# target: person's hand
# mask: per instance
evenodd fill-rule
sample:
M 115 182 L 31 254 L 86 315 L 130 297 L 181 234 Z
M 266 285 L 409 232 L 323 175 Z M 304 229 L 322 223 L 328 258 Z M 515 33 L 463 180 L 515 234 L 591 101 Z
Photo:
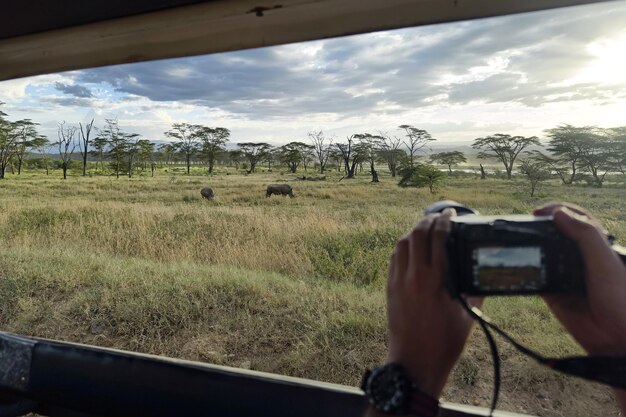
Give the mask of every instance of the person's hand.
M 549 307 L 557 318 L 588 353 L 592 355 L 626 355 L 626 268 L 618 256 L 611 248 L 599 223 L 589 214 L 579 207 L 570 204 L 552 203 L 534 210 L 534 215 L 553 215 L 555 224 L 563 234 L 576 242 L 581 250 L 586 270 L 585 275 L 586 295 L 552 295 L 543 297 Z
M 462 351 L 473 323 L 472 319 L 463 308 L 459 302 L 452 299 L 444 286 L 444 275 L 447 265 L 447 258 L 445 244 L 454 210 L 448 209 L 442 214 L 428 215 L 419 222 L 413 231 L 399 241 L 391 258 L 387 291 L 387 307 L 390 337 L 388 361 L 402 364 L 407 370 L 420 390 L 436 398 L 440 396 L 449 374 Z M 477 306 L 482 300 L 473 300 Z

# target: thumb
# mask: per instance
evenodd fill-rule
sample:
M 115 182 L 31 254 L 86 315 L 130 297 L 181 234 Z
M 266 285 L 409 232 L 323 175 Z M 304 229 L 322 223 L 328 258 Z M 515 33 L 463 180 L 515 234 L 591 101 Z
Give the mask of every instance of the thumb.
M 583 255 L 587 268 L 594 269 L 605 266 L 614 261 L 614 254 L 606 238 L 596 225 L 589 219 L 585 216 L 576 213 L 566 207 L 561 207 L 554 212 L 554 221 L 559 230 L 567 237 L 576 242 Z

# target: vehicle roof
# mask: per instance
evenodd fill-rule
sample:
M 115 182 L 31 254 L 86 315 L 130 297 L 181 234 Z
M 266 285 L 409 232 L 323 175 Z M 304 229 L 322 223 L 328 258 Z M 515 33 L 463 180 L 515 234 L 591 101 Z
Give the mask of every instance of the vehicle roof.
M 406 27 L 502 15 L 606 1 L 610 0 L 315 0 L 277 0 L 267 3 L 248 0 L 56 0 L 4 0 L 0 17 L 0 80 L 91 67 L 236 50 Z

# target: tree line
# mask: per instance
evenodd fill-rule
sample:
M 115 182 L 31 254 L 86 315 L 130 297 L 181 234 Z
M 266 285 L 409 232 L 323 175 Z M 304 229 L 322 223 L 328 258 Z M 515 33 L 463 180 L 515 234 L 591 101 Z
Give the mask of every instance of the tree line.
M 451 174 L 453 167 L 468 161 L 466 155 L 458 150 L 431 154 L 428 160 L 423 159 L 435 139 L 428 131 L 406 124 L 398 126 L 395 134 L 384 132 L 351 134 L 341 141 L 325 134 L 322 130 L 307 132 L 307 141 L 293 141 L 281 146 L 275 147 L 266 142 L 244 142 L 234 144 L 237 149 L 226 149 L 232 132 L 224 127 L 210 127 L 199 124 L 175 123 L 163 135 L 172 142 L 158 144 L 133 133 L 124 132 L 116 119 L 106 119 L 103 127 L 95 128 L 93 118 L 89 123 L 73 125 L 62 122 L 57 125 L 57 140 L 53 142 L 38 132 L 36 123 L 29 119 L 10 121 L 5 113 L 0 110 L 0 179 L 4 177 L 8 167 L 20 174 L 25 159 L 29 153 L 38 153 L 47 173 L 51 159 L 50 148 L 56 150 L 55 162 L 63 172 L 64 179 L 71 163 L 75 162 L 77 149 L 82 163 L 82 176 L 86 175 L 90 156 L 97 170 L 109 169 L 118 177 L 123 174 L 132 177 L 134 171 L 151 169 L 152 176 L 156 167 L 183 161 L 189 175 L 192 165 L 203 164 L 210 175 L 217 162 L 244 169 L 252 175 L 260 164 L 267 164 L 268 171 L 277 165 L 283 165 L 291 174 L 302 168 L 305 172 L 312 168 L 322 174 L 328 170 L 330 164 L 343 173 L 343 178 L 353 178 L 367 166 L 372 182 L 379 182 L 378 167 L 383 163 L 393 178 L 399 175 L 399 186 L 434 186 L 445 174 L 434 165 L 444 165 Z M 519 171 L 535 184 L 553 175 L 557 175 L 566 186 L 583 179 L 596 186 L 601 186 L 609 172 L 626 172 L 626 127 L 606 128 L 582 126 L 561 125 L 544 131 L 548 140 L 544 148 L 536 136 L 526 137 L 499 133 L 475 139 L 472 144 L 479 159 L 500 161 L 508 179 L 512 177 L 516 161 L 521 160 Z M 481 177 L 485 179 L 486 174 L 481 163 Z

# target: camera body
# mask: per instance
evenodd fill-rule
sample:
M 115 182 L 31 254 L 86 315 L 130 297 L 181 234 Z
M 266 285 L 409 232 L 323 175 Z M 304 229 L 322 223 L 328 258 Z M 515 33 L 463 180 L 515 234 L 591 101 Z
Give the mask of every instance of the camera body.
M 564 236 L 555 226 L 551 217 L 545 217 L 521 215 L 501 216 L 483 216 L 474 214 L 452 217 L 450 234 L 447 242 L 448 262 L 447 285 L 452 294 L 481 295 L 521 295 L 555 293 L 581 293 L 585 291 L 584 279 L 585 267 L 581 253 L 576 243 Z

